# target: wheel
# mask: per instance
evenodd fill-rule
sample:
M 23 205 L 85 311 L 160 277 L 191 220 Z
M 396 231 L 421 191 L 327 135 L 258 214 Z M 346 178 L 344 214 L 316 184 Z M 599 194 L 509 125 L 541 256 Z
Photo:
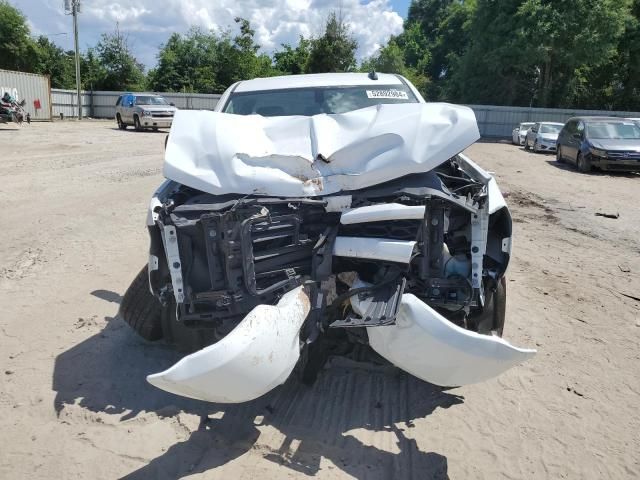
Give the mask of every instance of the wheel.
M 524 144 L 524 149 L 528 151 L 530 148 L 528 144 L 528 141 L 525 137 Z
M 471 316 L 477 327 L 478 333 L 490 335 L 495 334 L 502 338 L 504 326 L 506 310 L 506 278 L 503 276 L 497 284 L 494 290 L 486 289 L 485 304 L 483 309 L 480 313 Z
M 533 148 L 533 152 L 537 153 L 539 152 L 539 148 L 537 139 L 535 140 L 534 141 Z
M 160 303 L 152 294 L 149 289 L 147 265 L 137 275 L 125 293 L 121 302 L 119 312 L 119 316 L 137 333 L 143 338 L 150 341 L 155 341 L 163 338 L 162 321 L 162 307 Z
M 589 173 L 591 170 L 591 164 L 589 160 L 584 157 L 582 153 L 579 153 L 577 159 L 577 166 L 578 170 L 582 173 Z
M 142 131 L 143 129 L 140 123 L 139 117 L 136 114 L 134 117 L 134 126 L 136 131 Z
M 125 130 L 127 127 L 127 125 L 123 122 L 120 114 L 118 112 L 117 116 L 117 120 L 118 128 L 122 130 Z
M 557 146 L 556 157 L 556 161 L 559 163 L 563 163 L 564 161 L 564 159 L 563 159 L 560 146 Z

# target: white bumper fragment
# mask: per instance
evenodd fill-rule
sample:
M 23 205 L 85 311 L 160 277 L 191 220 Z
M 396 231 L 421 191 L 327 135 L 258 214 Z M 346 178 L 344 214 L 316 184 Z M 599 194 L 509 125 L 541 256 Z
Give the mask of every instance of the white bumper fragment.
M 423 380 L 441 386 L 458 386 L 480 382 L 499 375 L 514 366 L 534 356 L 537 350 L 516 348 L 502 338 L 475 333 L 456 326 L 412 294 L 404 294 L 402 299 L 395 325 L 367 328 L 370 345 L 375 351 L 398 367 Z M 362 314 L 366 311 L 366 302 L 360 303 L 356 295 L 351 298 L 352 306 L 357 313 Z
M 310 306 L 309 298 L 301 286 L 284 295 L 276 306 L 260 305 L 254 308 L 238 325 L 235 329 L 220 341 L 199 351 L 185 357 L 166 371 L 148 376 L 147 380 L 154 386 L 175 394 L 201 400 L 223 403 L 239 403 L 252 400 L 261 396 L 286 381 L 298 361 L 300 352 L 299 331 L 309 312 Z

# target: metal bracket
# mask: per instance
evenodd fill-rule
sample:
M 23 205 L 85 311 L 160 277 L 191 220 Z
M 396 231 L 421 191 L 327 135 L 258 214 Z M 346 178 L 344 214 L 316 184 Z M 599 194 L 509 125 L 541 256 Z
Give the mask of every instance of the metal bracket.
M 177 304 L 184 303 L 184 298 L 182 268 L 179 251 L 177 234 L 175 226 L 164 226 L 163 233 L 163 238 L 168 265 L 172 282 L 173 290 Z
M 484 293 L 482 286 L 483 258 L 486 250 L 488 232 L 489 216 L 485 205 L 485 208 L 479 209 L 477 213 L 471 213 L 471 259 L 472 263 L 471 267 L 471 278 L 472 288 L 479 290 L 480 302 L 484 306 Z

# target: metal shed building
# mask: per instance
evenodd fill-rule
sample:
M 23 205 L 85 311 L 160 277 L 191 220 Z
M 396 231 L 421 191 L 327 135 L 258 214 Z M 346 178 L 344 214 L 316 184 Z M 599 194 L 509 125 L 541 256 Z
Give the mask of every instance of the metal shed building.
M 24 108 L 31 116 L 31 120 L 51 120 L 52 113 L 50 79 L 46 76 L 28 73 L 4 70 L 0 69 L 0 97 L 6 92 L 8 92 L 19 101 L 25 98 L 26 102 Z

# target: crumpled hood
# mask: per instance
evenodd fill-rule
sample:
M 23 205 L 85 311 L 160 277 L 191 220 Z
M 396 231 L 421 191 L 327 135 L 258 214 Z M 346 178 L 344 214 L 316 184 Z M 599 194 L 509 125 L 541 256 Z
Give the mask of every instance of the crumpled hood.
M 340 114 L 311 116 L 265 117 L 257 115 L 244 116 L 217 112 L 178 110 L 175 115 L 165 154 L 164 177 L 211 194 L 237 193 L 282 196 L 315 196 L 368 187 L 409 174 L 431 170 L 470 146 L 480 137 L 474 113 L 470 108 L 440 103 L 424 104 L 384 104 Z
M 640 151 L 640 140 L 634 139 L 589 139 L 589 142 L 593 147 L 604 150 L 617 151 L 615 150 L 624 151 Z

